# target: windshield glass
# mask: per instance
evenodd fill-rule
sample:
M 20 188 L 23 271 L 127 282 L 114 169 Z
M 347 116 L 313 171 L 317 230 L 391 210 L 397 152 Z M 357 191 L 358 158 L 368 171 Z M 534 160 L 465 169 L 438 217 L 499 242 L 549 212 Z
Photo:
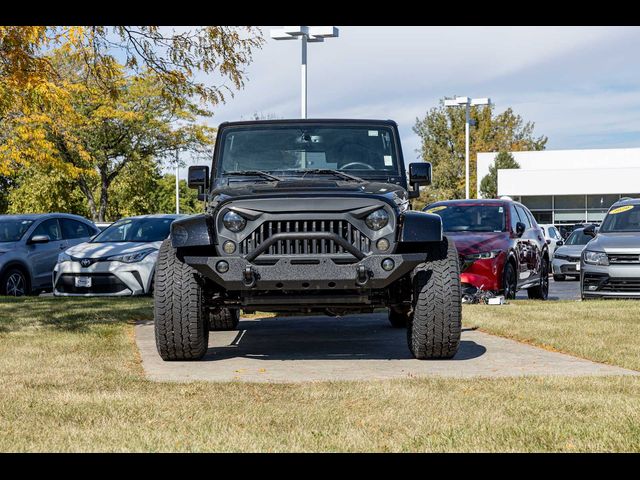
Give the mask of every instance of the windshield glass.
M 223 131 L 221 153 L 217 168 L 218 176 L 245 171 L 261 171 L 280 176 L 295 175 L 300 171 L 321 170 L 336 170 L 360 177 L 386 177 L 400 175 L 393 140 L 392 128 L 378 125 L 362 126 L 336 125 L 326 126 L 309 124 L 299 125 L 286 125 L 256 125 L 236 127 L 229 127 Z
M 9 219 L 11 220 L 4 220 L 0 221 L 0 242 L 12 242 L 19 241 L 34 221 L 32 220 Z
M 565 243 L 565 245 L 586 245 L 593 237 L 584 234 L 582 229 L 579 229 L 572 232 Z
M 636 231 L 640 231 L 640 205 L 625 205 L 627 206 L 618 207 L 611 209 L 606 216 L 600 229 L 601 232 L 615 232 Z
M 425 212 L 438 214 L 442 218 L 444 231 L 454 232 L 459 231 L 486 232 L 501 232 L 505 231 L 505 215 L 503 206 L 491 205 L 437 205 L 428 207 Z
M 91 243 L 120 242 L 150 242 L 163 241 L 169 236 L 170 230 L 170 226 L 174 219 L 172 218 L 137 218 L 133 219 L 123 219 L 111 225 L 95 237 Z

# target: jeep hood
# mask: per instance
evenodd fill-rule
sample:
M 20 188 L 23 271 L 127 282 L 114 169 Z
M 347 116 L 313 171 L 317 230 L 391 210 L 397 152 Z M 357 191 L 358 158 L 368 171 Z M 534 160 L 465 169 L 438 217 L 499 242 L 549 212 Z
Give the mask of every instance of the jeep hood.
M 640 253 L 640 232 L 630 232 L 608 233 L 599 232 L 596 237 L 587 244 L 588 250 L 597 251 L 603 251 L 607 253 Z

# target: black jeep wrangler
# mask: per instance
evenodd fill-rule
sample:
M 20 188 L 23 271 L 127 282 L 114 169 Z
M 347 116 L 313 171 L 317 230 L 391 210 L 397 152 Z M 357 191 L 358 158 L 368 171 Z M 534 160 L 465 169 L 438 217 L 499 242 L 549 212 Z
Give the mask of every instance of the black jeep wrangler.
M 443 236 L 440 216 L 411 210 L 410 199 L 418 195 L 419 186 L 431 182 L 431 164 L 423 162 L 409 164 L 409 190 L 397 125 L 392 121 L 364 120 L 277 120 L 224 123 L 218 129 L 211 176 L 207 166 L 189 167 L 189 187 L 199 188 L 199 198 L 206 201 L 206 213 L 173 221 L 170 238 L 161 246 L 155 273 L 154 314 L 157 349 L 164 360 L 191 360 L 203 358 L 207 351 L 209 330 L 236 329 L 240 311 L 319 312 L 334 315 L 388 308 L 391 326 L 407 329 L 408 346 L 415 357 L 421 359 L 452 358 L 458 349 L 461 331 L 461 303 L 458 256 L 454 243 Z

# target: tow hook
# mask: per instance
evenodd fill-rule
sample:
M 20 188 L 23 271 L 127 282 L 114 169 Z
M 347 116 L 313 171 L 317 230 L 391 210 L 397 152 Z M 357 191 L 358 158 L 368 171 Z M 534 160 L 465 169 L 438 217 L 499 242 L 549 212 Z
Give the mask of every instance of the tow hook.
M 366 269 L 364 265 L 361 265 L 357 267 L 356 284 L 359 286 L 363 286 L 367 283 L 371 276 L 371 272 L 367 269 Z
M 254 286 L 255 286 L 257 279 L 257 275 L 253 270 L 251 266 L 246 266 L 246 267 L 243 274 L 243 282 L 246 287 L 250 288 Z

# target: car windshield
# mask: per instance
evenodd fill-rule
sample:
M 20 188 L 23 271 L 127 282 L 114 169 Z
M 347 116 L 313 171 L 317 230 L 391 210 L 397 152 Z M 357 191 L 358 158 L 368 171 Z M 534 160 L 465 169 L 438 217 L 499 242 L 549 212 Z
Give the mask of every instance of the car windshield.
M 605 217 L 599 232 L 615 232 L 636 231 L 640 231 L 640 205 L 636 204 L 612 208 Z
M 229 180 L 240 172 L 252 172 L 251 175 L 256 176 L 256 172 L 268 173 L 280 177 L 299 176 L 308 172 L 307 177 L 314 173 L 331 174 L 326 170 L 333 170 L 359 177 L 388 177 L 399 176 L 399 163 L 394 145 L 394 137 L 392 128 L 375 124 L 355 126 L 349 125 L 278 124 L 227 127 L 222 134 L 220 156 L 217 168 L 218 175 L 228 175 Z M 263 175 L 261 179 L 274 181 Z
M 585 245 L 594 237 L 588 236 L 590 235 L 585 235 L 583 229 L 579 229 L 572 232 L 566 241 L 564 245 Z
M 427 212 L 438 214 L 442 219 L 444 231 L 453 232 L 461 231 L 482 232 L 501 232 L 505 231 L 505 218 L 504 207 L 499 205 L 433 205 L 424 210 Z
M 124 242 L 151 242 L 162 241 L 168 237 L 170 232 L 170 226 L 174 219 L 172 218 L 131 218 L 121 220 L 111 225 L 95 237 L 91 243 Z
M 14 242 L 19 241 L 33 223 L 33 220 L 15 219 L 8 220 L 0 220 L 0 242 Z

